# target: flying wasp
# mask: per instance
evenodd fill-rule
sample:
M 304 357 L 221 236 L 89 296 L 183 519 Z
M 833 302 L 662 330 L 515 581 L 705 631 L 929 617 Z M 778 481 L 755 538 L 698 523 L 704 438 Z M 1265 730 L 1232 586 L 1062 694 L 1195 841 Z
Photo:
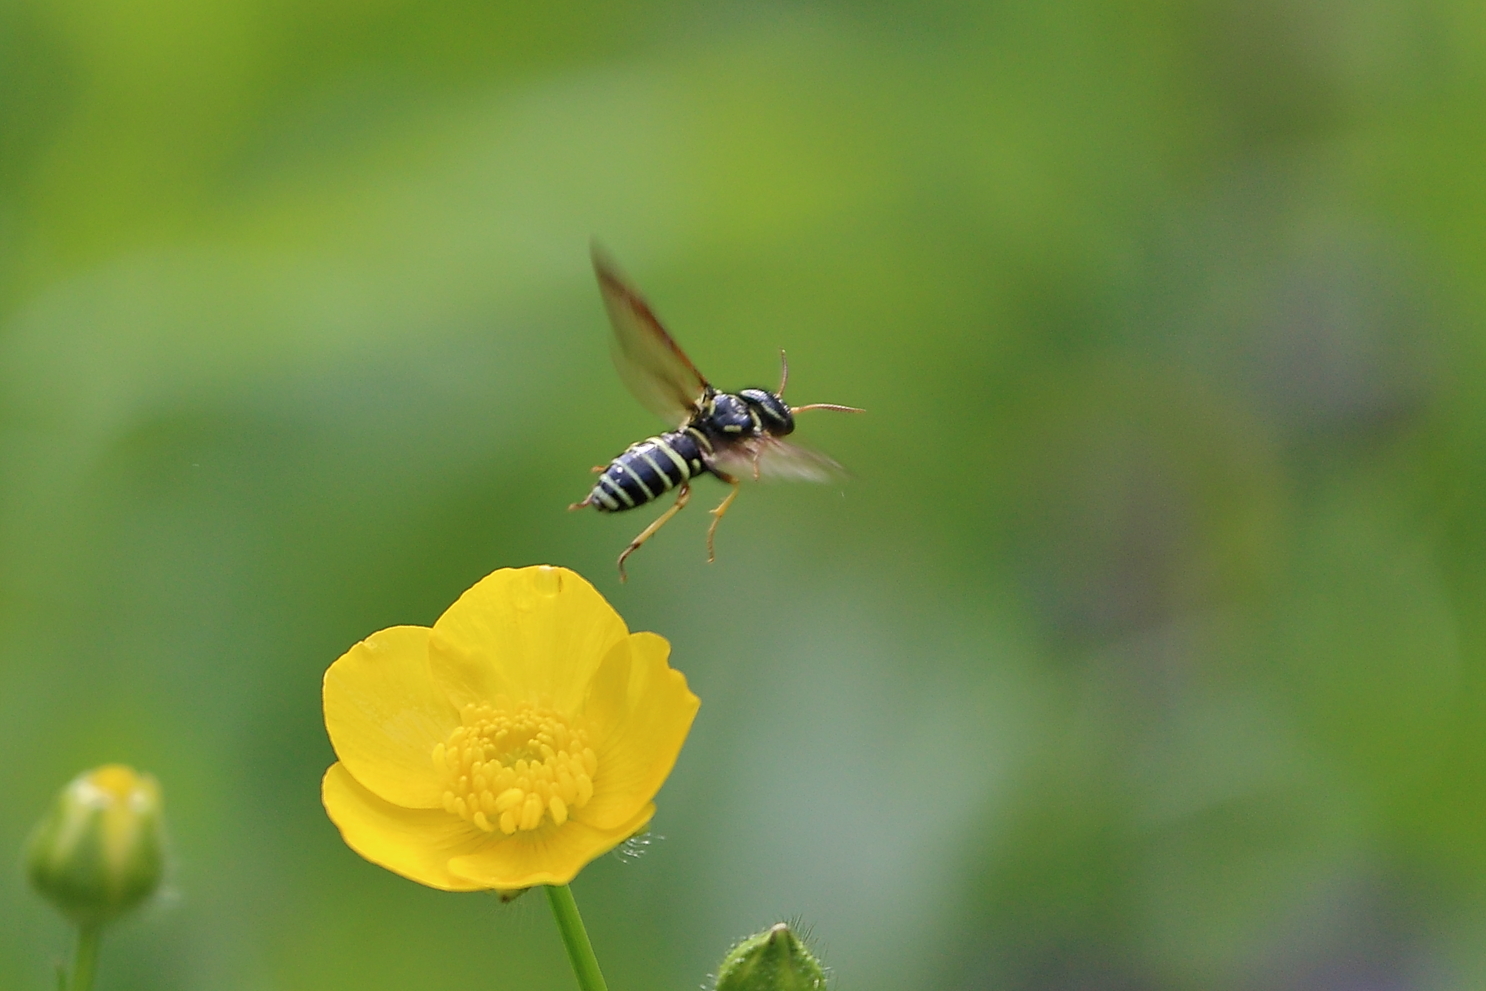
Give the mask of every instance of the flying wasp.
M 622 380 L 645 407 L 678 427 L 631 445 L 606 466 L 593 468 L 599 478 L 585 499 L 568 507 L 574 511 L 591 505 L 601 512 L 621 512 L 645 505 L 674 488 L 678 492 L 674 504 L 630 542 L 617 559 L 621 581 L 627 580 L 624 561 L 689 502 L 692 479 L 710 473 L 733 488 L 714 510 L 707 537 L 709 563 L 713 558 L 716 527 L 740 491 L 737 473 L 824 482 L 845 474 L 831 458 L 781 440 L 795 429 L 794 414 L 821 409 L 863 413 L 855 407 L 820 403 L 791 407 L 783 399 L 789 371 L 782 351 L 779 389 L 747 388 L 734 392 L 720 392 L 705 379 L 663 327 L 645 300 L 628 284 L 605 253 L 595 243 L 591 254 L 601 294 L 613 328 L 612 355 Z

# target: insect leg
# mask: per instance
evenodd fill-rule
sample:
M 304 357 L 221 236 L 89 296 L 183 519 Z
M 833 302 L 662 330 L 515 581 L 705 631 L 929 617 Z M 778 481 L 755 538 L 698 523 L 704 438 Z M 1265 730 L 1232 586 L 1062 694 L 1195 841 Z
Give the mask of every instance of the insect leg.
M 626 582 L 625 560 L 688 503 L 690 495 L 690 487 L 688 482 L 680 485 L 676 502 L 658 518 L 641 532 L 626 548 L 620 555 L 617 562 L 621 581 Z
M 738 479 L 729 475 L 713 470 L 718 477 L 732 486 L 731 492 L 727 495 L 719 506 L 710 512 L 713 518 L 707 534 L 708 556 L 709 564 L 715 560 L 714 537 L 718 524 L 739 491 L 740 483 Z
M 584 500 L 569 505 L 568 511 L 576 511 L 596 503 L 591 492 Z M 593 466 L 591 470 L 593 474 L 601 474 L 606 471 L 608 466 Z

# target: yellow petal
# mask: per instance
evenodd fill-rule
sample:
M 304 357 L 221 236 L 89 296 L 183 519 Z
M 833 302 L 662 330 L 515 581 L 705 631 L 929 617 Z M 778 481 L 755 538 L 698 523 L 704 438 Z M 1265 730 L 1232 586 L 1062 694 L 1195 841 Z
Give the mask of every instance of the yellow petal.
M 444 783 L 432 760 L 432 751 L 460 722 L 459 713 L 431 677 L 428 664 L 429 629 L 421 627 L 396 627 L 378 632 L 350 649 L 327 670 L 322 687 L 326 727 L 337 756 L 357 781 L 385 800 L 410 808 L 441 808 Z
M 635 633 L 611 649 L 593 681 L 582 712 L 589 725 L 598 759 L 593 798 L 580 809 L 571 810 L 571 818 L 604 830 L 618 826 L 654 797 L 673 767 L 701 701 L 688 689 L 684 675 L 668 666 L 669 643 L 654 633 Z
M 450 872 L 481 888 L 524 888 L 539 884 L 565 885 L 588 863 L 638 832 L 651 819 L 655 807 L 647 803 L 628 821 L 613 829 L 604 830 L 569 820 L 561 826 L 546 825 L 536 830 L 503 837 L 477 852 L 451 859 L 448 865 Z
M 457 705 L 486 703 L 501 697 L 536 702 L 565 712 L 577 709 L 588 683 L 607 651 L 628 634 L 623 620 L 584 578 L 564 568 L 539 566 L 495 571 L 463 594 L 435 623 L 430 643 L 430 662 L 433 675 Z
M 367 860 L 423 885 L 450 891 L 470 891 L 491 887 L 450 871 L 450 859 L 467 857 L 490 841 L 478 828 L 442 810 L 408 809 L 386 802 L 358 783 L 341 763 L 329 767 L 322 781 L 322 801 L 329 817 L 337 825 L 346 844 Z

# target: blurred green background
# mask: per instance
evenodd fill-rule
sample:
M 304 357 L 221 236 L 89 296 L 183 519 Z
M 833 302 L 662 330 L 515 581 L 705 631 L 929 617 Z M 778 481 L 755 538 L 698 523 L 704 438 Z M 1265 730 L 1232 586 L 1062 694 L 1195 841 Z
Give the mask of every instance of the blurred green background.
M 351 643 L 387 625 L 430 622 L 466 587 L 497 566 L 560 562 L 589 576 L 635 628 L 662 632 L 704 704 L 640 859 L 600 859 L 574 885 L 613 988 L 696 988 L 735 938 L 792 915 L 811 923 L 840 989 L 1433 989 L 1486 985 L 1486 7 L 1468 0 L 1337 0 L 481 3 L 464 0 L 0 0 L 0 850 L 16 850 L 56 789 L 83 767 L 125 760 L 160 776 L 177 855 L 170 896 L 109 934 L 99 989 L 572 988 L 573 980 L 544 904 L 425 890 L 356 858 L 321 812 L 317 781 L 332 758 L 318 709 L 321 672 Z M 717 564 L 705 564 L 704 531 L 715 482 L 616 579 L 613 557 L 652 514 L 565 513 L 592 483 L 587 469 L 661 426 L 622 390 L 588 259 L 591 234 L 607 244 L 710 378 L 725 388 L 776 382 L 778 347 L 790 349 L 792 400 L 861 404 L 870 414 L 803 418 L 799 436 L 853 469 L 845 485 L 750 487 L 719 530 Z M 0 874 L 0 986 L 46 988 L 68 932 L 13 869 Z

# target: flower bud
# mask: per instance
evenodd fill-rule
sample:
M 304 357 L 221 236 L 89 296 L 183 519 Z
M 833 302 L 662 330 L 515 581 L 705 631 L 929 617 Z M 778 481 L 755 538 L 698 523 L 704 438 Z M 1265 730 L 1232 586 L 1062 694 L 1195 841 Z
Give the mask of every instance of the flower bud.
M 745 939 L 731 950 L 720 964 L 714 991 L 825 991 L 826 981 L 824 970 L 799 937 L 784 923 L 779 923 L 768 930 Z
M 139 904 L 158 888 L 164 865 L 164 844 L 159 785 L 153 777 L 122 765 L 106 765 L 80 775 L 63 788 L 48 816 L 38 825 L 29 842 L 26 859 L 28 876 L 33 886 L 79 926 L 95 926 L 112 919 Z

